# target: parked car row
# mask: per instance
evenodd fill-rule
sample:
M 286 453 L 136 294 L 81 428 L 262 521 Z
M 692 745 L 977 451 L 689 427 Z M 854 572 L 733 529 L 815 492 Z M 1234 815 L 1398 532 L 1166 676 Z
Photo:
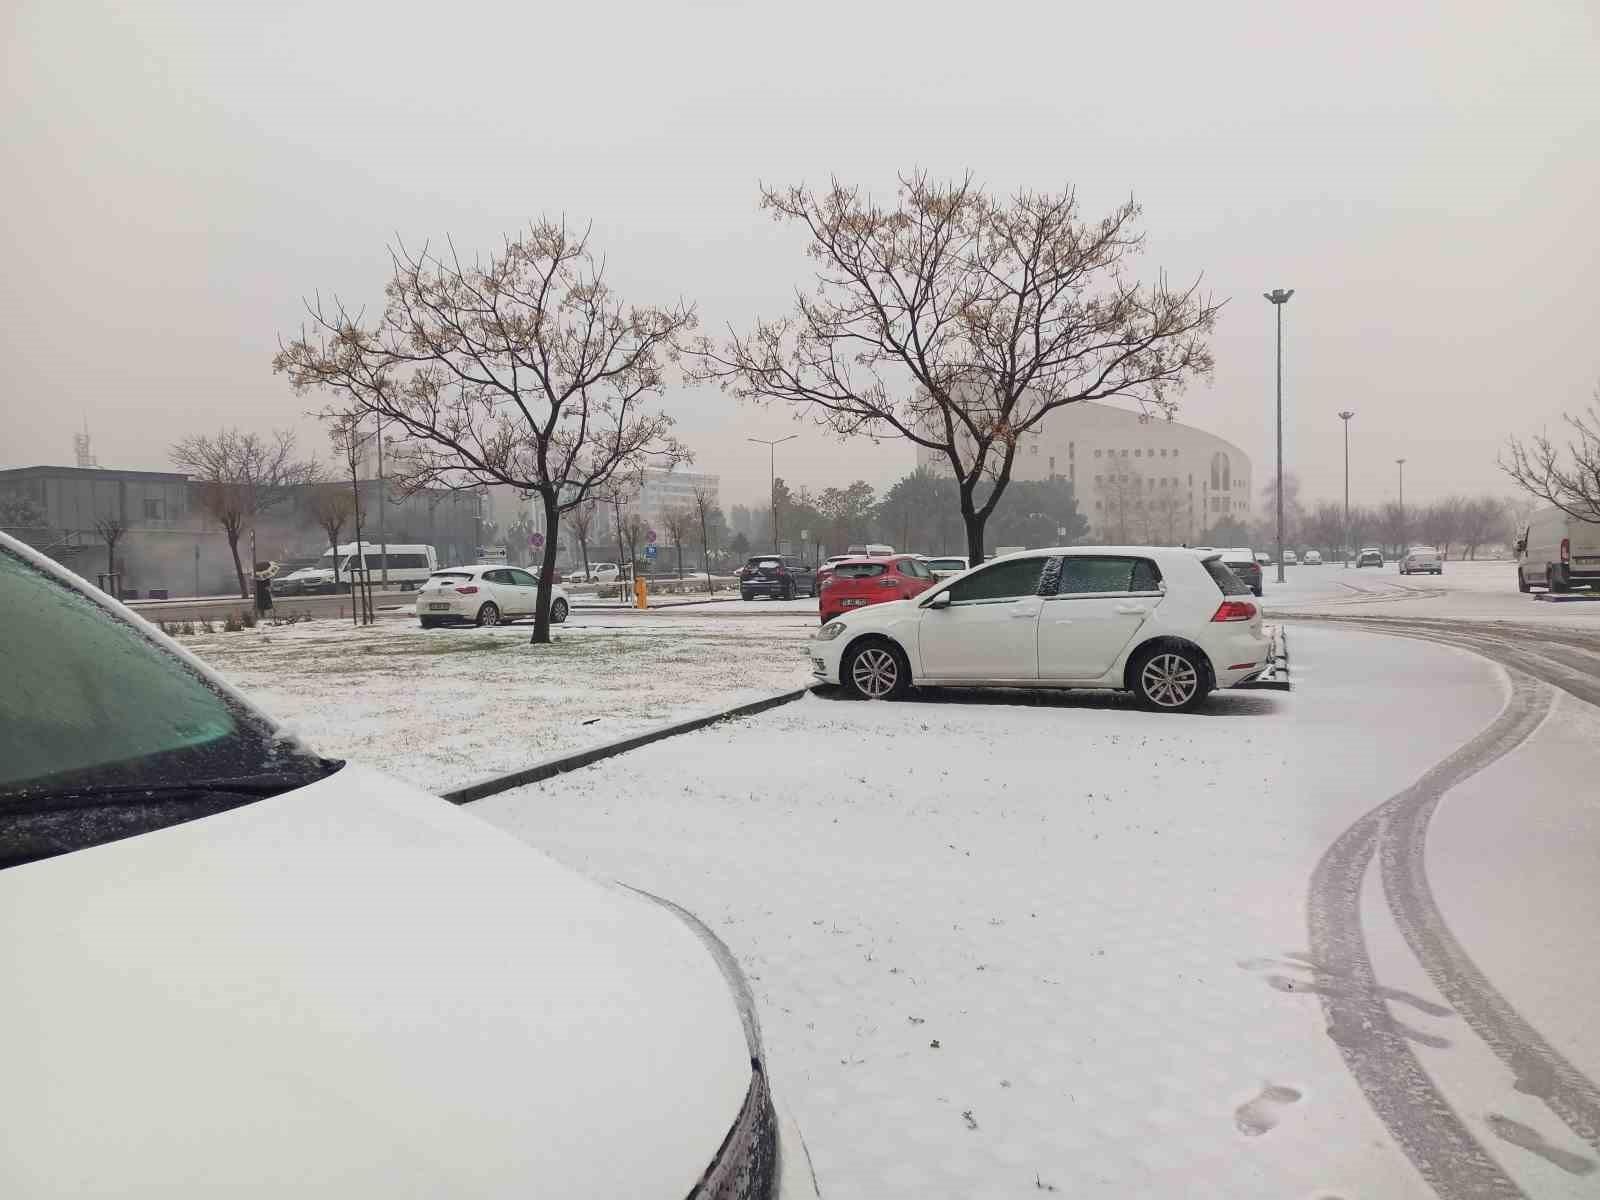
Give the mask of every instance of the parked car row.
M 834 611 L 805 649 L 817 678 L 869 699 L 899 698 L 911 685 L 1000 687 L 1111 688 L 1131 691 L 1147 708 L 1182 712 L 1200 705 L 1214 688 L 1234 686 L 1259 676 L 1269 665 L 1269 643 L 1249 587 L 1216 551 L 1150 547 L 1073 547 L 1029 551 L 998 558 L 946 581 L 932 581 L 911 596 L 892 595 L 902 585 L 882 586 L 889 573 L 863 577 L 868 594 L 880 586 L 889 600 Z

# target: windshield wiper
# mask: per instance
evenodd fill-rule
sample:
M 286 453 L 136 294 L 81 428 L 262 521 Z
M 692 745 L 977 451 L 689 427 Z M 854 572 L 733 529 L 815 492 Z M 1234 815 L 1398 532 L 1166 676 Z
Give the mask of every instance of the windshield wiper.
M 337 760 L 317 760 L 322 770 L 273 773 L 169 783 L 86 785 L 18 792 L 0 799 L 0 813 L 39 812 L 56 809 L 191 803 L 224 796 L 264 798 L 316 782 L 344 765 Z

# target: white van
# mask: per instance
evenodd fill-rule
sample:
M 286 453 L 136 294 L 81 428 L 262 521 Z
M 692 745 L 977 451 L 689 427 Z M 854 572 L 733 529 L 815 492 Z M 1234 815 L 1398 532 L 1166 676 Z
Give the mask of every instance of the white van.
M 1560 509 L 1552 507 L 1535 513 L 1516 541 L 1519 591 L 1526 593 L 1535 585 L 1557 593 L 1566 592 L 1577 586 L 1600 587 L 1600 524 L 1577 520 Z
M 356 543 L 346 543 L 323 552 L 316 570 L 325 571 L 331 591 L 334 557 L 338 555 L 340 587 L 348 591 L 352 576 L 359 576 L 364 570 L 371 573 L 371 584 L 382 586 L 387 568 L 387 583 L 403 591 L 416 590 L 437 568 L 437 558 L 434 548 L 428 545 L 389 543 L 386 548 L 371 542 L 362 542 L 359 558 Z

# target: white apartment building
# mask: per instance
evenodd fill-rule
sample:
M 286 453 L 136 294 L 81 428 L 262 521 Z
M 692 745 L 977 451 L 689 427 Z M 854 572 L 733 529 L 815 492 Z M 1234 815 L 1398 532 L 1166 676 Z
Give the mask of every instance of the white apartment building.
M 1204 543 L 1208 530 L 1226 516 L 1245 523 L 1251 519 L 1253 473 L 1249 457 L 1232 443 L 1192 426 L 1086 400 L 1055 411 L 1022 439 L 1012 478 L 1032 481 L 1061 475 L 1073 482 L 1079 508 L 1089 522 L 1091 538 L 1105 542 Z M 918 462 L 936 472 L 949 475 L 949 464 L 935 452 L 919 449 Z
M 654 528 L 665 541 L 664 515 L 671 509 L 694 509 L 696 490 L 703 490 L 709 493 L 711 507 L 720 507 L 720 479 L 718 475 L 674 468 L 647 468 L 644 473 L 639 495 L 633 506 L 649 528 Z

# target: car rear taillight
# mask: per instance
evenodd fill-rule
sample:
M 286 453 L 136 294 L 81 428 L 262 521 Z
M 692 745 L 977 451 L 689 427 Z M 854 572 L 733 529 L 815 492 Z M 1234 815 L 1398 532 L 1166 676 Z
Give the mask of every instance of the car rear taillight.
M 479 590 L 476 585 L 455 586 L 455 591 L 460 594 L 467 595 L 476 594 Z
M 1560 543 L 1559 551 L 1560 557 L 1560 561 L 1564 564 L 1570 563 L 1570 542 L 1568 538 L 1563 538 Z
M 1253 619 L 1257 614 L 1257 609 L 1255 605 L 1247 601 L 1231 600 L 1225 600 L 1219 607 L 1211 620 L 1217 622 L 1245 621 Z

